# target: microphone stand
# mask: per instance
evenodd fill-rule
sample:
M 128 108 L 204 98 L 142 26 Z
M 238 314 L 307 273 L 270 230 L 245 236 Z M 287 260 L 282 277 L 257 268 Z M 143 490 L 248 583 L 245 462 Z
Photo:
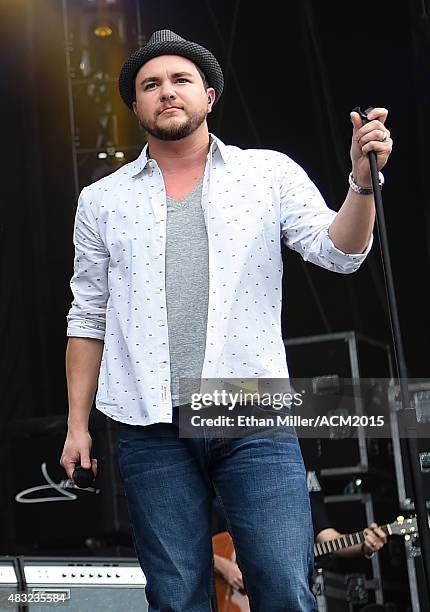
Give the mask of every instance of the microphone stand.
M 408 378 L 395 293 L 383 206 L 378 173 L 376 155 L 375 151 L 370 151 L 368 155 L 374 196 L 380 241 L 382 259 L 385 270 L 385 279 L 388 297 L 388 307 L 392 325 L 394 346 L 398 359 L 399 381 L 400 385 L 402 412 L 404 417 L 406 432 L 406 446 L 411 468 L 413 497 L 417 519 L 424 579 L 428 602 L 430 599 L 430 535 L 425 496 L 417 442 L 417 424 L 416 411 L 411 409 L 408 382 Z M 373 109 L 369 108 L 363 112 L 359 106 L 352 110 L 359 114 L 364 124 L 368 122 L 367 113 Z

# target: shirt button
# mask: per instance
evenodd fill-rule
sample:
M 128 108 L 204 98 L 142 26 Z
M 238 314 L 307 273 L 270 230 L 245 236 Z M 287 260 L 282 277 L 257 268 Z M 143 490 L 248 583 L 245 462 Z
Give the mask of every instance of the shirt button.
M 159 320 L 158 323 L 159 327 L 163 327 L 164 326 L 164 322 L 163 320 Z
M 156 294 L 160 294 L 162 293 L 162 289 L 160 288 L 158 288 L 154 290 L 155 295 Z
M 164 362 L 160 362 L 160 368 L 165 368 L 167 365 L 167 361 L 162 361 Z

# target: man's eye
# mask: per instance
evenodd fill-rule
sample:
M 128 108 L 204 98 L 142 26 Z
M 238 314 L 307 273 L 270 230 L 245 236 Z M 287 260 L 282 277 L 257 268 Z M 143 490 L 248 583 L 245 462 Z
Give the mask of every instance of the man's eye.
M 144 86 L 144 91 L 154 89 L 157 84 L 156 82 L 152 82 L 147 84 Z M 176 82 L 189 82 L 189 79 L 188 79 L 184 77 L 178 77 L 176 80 Z

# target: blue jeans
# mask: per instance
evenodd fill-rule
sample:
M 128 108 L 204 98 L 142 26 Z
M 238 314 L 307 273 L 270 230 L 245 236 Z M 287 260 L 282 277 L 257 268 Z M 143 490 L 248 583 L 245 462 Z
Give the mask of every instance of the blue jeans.
M 316 610 L 315 599 L 309 586 L 313 567 L 313 535 L 305 469 L 296 436 L 254 434 L 243 438 L 214 438 L 209 435 L 193 439 L 179 438 L 177 424 L 158 423 L 147 426 L 120 424 L 118 435 L 118 460 L 129 508 L 134 543 L 139 560 L 147 580 L 146 593 L 150 612 L 210 612 L 213 577 L 213 561 L 211 541 L 211 513 L 214 491 L 223 506 L 234 542 L 252 612 L 312 612 Z

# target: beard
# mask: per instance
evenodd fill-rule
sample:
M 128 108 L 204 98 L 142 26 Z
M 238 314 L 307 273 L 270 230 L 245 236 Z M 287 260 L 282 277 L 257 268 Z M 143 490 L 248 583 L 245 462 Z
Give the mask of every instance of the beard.
M 171 124 L 164 127 L 157 125 L 155 121 L 145 121 L 139 117 L 139 126 L 155 138 L 165 141 L 175 141 L 180 140 L 190 135 L 200 127 L 206 119 L 207 115 L 207 110 L 203 110 L 191 116 L 187 115 L 185 119 L 179 123 L 174 121 Z

